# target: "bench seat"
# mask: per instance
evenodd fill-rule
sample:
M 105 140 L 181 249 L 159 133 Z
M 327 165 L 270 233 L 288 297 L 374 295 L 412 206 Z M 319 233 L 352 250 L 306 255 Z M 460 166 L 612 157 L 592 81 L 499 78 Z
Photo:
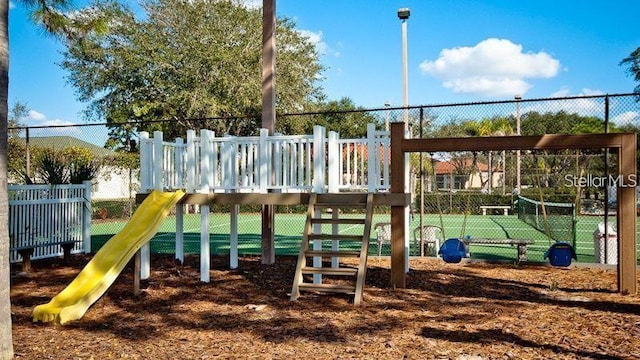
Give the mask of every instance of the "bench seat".
M 518 253 L 516 261 L 518 263 L 522 261 L 527 261 L 527 245 L 531 245 L 534 244 L 534 241 L 529 239 L 502 239 L 480 238 L 472 238 L 466 239 L 461 239 L 465 245 L 467 249 L 467 254 L 469 253 L 468 249 L 470 245 L 506 245 L 517 246 L 517 253 Z
M 31 257 L 36 248 L 46 247 L 53 246 L 58 246 L 62 247 L 64 255 L 63 255 L 65 263 L 68 263 L 71 255 L 71 252 L 77 241 L 71 240 L 66 240 L 62 241 L 46 242 L 13 247 L 11 247 L 11 251 L 17 251 L 22 258 L 22 272 L 29 272 L 31 268 Z

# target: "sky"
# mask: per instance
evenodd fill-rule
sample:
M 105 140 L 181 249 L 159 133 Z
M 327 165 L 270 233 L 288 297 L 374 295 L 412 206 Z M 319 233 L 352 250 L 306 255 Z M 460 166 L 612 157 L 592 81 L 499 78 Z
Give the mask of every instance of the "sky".
M 316 44 L 326 69 L 322 75 L 321 84 L 330 100 L 350 97 L 359 107 L 382 108 L 387 102 L 392 106 L 403 106 L 402 49 L 402 25 L 396 14 L 399 8 L 410 8 L 411 14 L 406 23 L 407 35 L 409 105 L 419 105 L 513 99 L 516 94 L 525 99 L 580 95 L 630 93 L 637 85 L 619 62 L 640 46 L 640 32 L 637 28 L 637 16 L 640 6 L 637 0 L 596 1 L 504 0 L 439 0 L 276 0 L 276 16 L 293 19 L 300 31 Z M 55 38 L 47 35 L 29 20 L 27 11 L 18 0 L 11 0 L 9 18 L 10 54 L 9 105 L 19 101 L 27 104 L 30 110 L 27 125 L 74 124 L 83 123 L 82 111 L 87 104 L 78 102 L 74 89 L 66 80 L 67 73 L 60 67 L 62 46 Z M 249 6 L 260 6 L 263 0 L 245 0 Z

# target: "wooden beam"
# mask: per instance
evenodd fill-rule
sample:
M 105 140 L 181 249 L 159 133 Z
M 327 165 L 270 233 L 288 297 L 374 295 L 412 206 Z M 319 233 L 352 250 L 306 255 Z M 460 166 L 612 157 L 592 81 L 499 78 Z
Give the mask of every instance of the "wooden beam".
M 187 194 L 180 200 L 179 204 L 218 205 L 293 205 L 308 204 L 310 193 L 212 193 L 202 194 L 196 193 L 194 194 Z M 373 196 L 373 204 L 377 206 L 399 206 L 404 207 L 410 205 L 411 201 L 411 195 L 407 193 L 375 193 Z M 357 203 L 364 202 L 368 193 L 325 193 L 317 195 L 320 202 L 343 203 Z M 148 194 L 136 194 L 136 202 L 140 203 L 145 199 Z
M 636 215 L 637 207 L 637 193 L 636 189 L 637 181 L 637 164 L 636 160 L 637 142 L 636 134 L 621 134 L 622 138 L 622 145 L 618 152 L 618 166 L 621 183 L 617 183 L 618 249 L 618 291 L 625 294 L 637 294 L 637 260 L 636 256 L 637 252 L 637 219 Z

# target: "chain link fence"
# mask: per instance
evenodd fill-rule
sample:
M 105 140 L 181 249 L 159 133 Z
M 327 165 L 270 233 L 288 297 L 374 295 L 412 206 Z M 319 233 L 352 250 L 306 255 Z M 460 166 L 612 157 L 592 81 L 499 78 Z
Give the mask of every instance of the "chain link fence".
M 580 262 L 602 262 L 601 251 L 613 253 L 598 226 L 608 221 L 615 232 L 616 185 L 628 186 L 615 178 L 617 162 L 615 154 L 605 151 L 564 151 L 443 152 L 412 154 L 410 158 L 412 199 L 410 233 L 410 254 L 417 256 L 436 256 L 434 243 L 449 238 L 528 239 L 534 242 L 526 248 L 529 261 L 544 261 L 544 252 L 554 240 L 564 240 L 574 244 Z M 463 137 L 621 132 L 637 132 L 640 125 L 640 105 L 637 94 L 624 94 L 540 99 L 517 99 L 506 101 L 429 105 L 400 108 L 385 107 L 377 109 L 278 115 L 276 123 L 288 124 L 282 131 L 292 131 L 292 124 L 322 125 L 340 133 L 341 138 L 361 136 L 366 133 L 366 123 L 375 123 L 379 130 L 388 129 L 390 122 L 406 122 L 408 130 L 413 138 Z M 92 252 L 96 250 L 122 227 L 135 209 L 135 197 L 139 184 L 138 136 L 139 124 L 131 123 L 119 128 L 104 124 L 84 124 L 65 126 L 11 128 L 9 136 L 9 178 L 11 183 L 41 182 L 46 173 L 42 168 L 43 154 L 73 148 L 89 149 L 90 155 L 81 153 L 99 163 L 99 170 L 94 180 L 93 197 Z M 276 250 L 278 255 L 296 255 L 306 213 L 306 206 L 276 208 Z M 241 206 L 239 254 L 260 254 L 260 208 L 256 206 Z M 228 208 L 212 207 L 214 218 L 211 222 L 212 254 L 223 255 L 229 254 L 229 223 Z M 517 259 L 518 247 L 508 244 L 485 244 L 469 246 L 470 258 L 511 261 Z M 199 216 L 194 209 L 185 209 L 185 252 L 199 253 Z M 174 253 L 173 228 L 167 223 L 151 243 L 152 251 Z M 370 255 L 389 255 L 389 242 L 381 231 L 371 233 Z M 208 128 L 223 123 L 229 128 L 237 120 L 227 117 L 223 119 L 207 119 L 187 122 L 198 128 Z M 372 224 L 388 223 L 390 218 L 388 209 L 379 208 Z M 157 121 L 154 126 L 159 129 L 172 129 L 173 121 Z M 418 229 L 426 226 L 435 229 L 421 235 Z M 104 145 L 118 143 L 118 151 L 107 149 Z M 247 124 L 247 117 L 237 118 L 238 124 Z M 242 134 L 256 131 L 245 127 Z M 186 137 L 186 134 L 176 133 L 171 135 Z

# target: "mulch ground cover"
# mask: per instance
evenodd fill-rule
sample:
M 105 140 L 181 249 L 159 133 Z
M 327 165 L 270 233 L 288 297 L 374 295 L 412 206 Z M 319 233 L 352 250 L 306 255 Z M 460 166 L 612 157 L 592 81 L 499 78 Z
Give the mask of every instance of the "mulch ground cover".
M 89 309 L 83 318 L 67 325 L 32 323 L 31 312 L 36 305 L 46 303 L 69 283 L 91 258 L 76 254 L 68 265 L 58 259 L 34 262 L 30 273 L 13 275 L 11 289 L 14 352 L 18 359 L 303 359 L 640 359 L 640 296 L 617 294 L 615 269 L 579 268 L 564 269 L 540 266 L 475 263 L 446 264 L 436 259 L 412 260 L 406 289 L 390 289 L 390 264 L 388 259 L 369 258 L 363 306 L 353 307 L 352 296 L 304 294 L 297 302 L 289 301 L 295 263 L 295 257 L 278 257 L 275 265 L 262 265 L 258 257 L 241 258 L 238 270 L 228 270 L 228 258 L 212 258 L 211 283 L 200 283 L 198 258 L 187 258 L 182 265 L 168 256 L 154 256 L 151 275 L 140 295 L 133 295 L 133 270 L 130 264 L 106 294 Z

